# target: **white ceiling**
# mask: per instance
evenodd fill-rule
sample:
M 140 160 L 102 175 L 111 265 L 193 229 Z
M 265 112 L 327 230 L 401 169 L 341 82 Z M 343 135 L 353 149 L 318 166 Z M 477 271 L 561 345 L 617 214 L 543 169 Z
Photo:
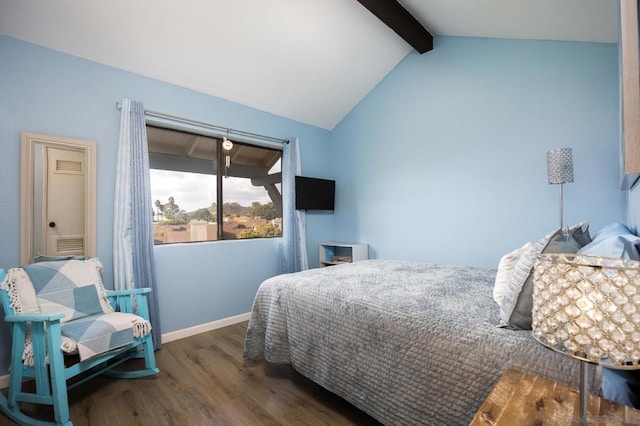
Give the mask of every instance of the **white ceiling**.
M 114 0 L 0 0 L 0 33 L 63 52 L 226 99 L 326 129 L 332 129 L 412 48 L 355 0 Z M 617 42 L 618 0 L 399 0 L 434 35 L 610 42 Z

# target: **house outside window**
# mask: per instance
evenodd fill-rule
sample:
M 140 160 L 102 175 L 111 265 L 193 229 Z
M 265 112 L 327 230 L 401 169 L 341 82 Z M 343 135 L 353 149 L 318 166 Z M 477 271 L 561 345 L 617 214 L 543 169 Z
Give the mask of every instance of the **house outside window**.
M 198 134 L 148 125 L 147 130 L 154 229 L 154 244 L 190 243 L 208 241 L 281 237 L 282 233 L 281 164 L 282 150 L 255 145 L 246 141 L 232 140 L 232 147 L 225 149 L 222 144 L 225 138 Z

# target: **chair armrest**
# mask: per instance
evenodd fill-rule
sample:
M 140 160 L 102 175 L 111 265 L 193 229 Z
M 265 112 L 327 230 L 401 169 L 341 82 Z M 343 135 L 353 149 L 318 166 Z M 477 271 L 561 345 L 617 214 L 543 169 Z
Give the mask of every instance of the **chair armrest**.
M 8 315 L 4 318 L 6 322 L 40 322 L 55 321 L 64 318 L 64 313 L 55 313 L 53 314 L 18 314 Z
M 38 384 L 38 395 L 43 394 L 41 380 L 48 375 L 48 368 L 56 369 L 64 376 L 64 369 L 63 354 L 60 349 L 62 345 L 61 325 L 60 320 L 64 318 L 64 313 L 57 312 L 50 314 L 10 314 L 5 316 L 5 321 L 11 326 L 12 336 L 12 342 L 11 371 L 22 371 L 23 365 L 33 367 L 33 376 Z M 30 334 L 31 339 L 30 350 L 27 351 L 26 341 Z M 47 378 L 46 386 L 48 389 L 49 383 Z M 21 373 L 18 377 L 23 377 Z
M 107 296 L 114 311 L 125 313 L 131 313 L 136 314 L 148 321 L 149 319 L 149 312 L 147 298 L 147 294 L 151 293 L 151 288 L 138 288 L 140 289 L 120 290 L 111 290 L 107 291 Z

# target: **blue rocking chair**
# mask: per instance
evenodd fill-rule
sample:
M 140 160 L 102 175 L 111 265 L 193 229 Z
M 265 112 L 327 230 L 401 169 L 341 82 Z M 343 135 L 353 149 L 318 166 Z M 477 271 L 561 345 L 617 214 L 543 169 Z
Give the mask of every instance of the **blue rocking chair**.
M 105 291 L 99 274 L 102 266 L 96 258 L 88 261 L 74 260 L 34 264 L 5 271 L 0 268 L 0 298 L 6 315 L 4 319 L 11 329 L 12 341 L 8 395 L 0 392 L 0 411 L 20 425 L 40 425 L 45 424 L 72 425 L 69 415 L 68 390 L 101 374 L 117 378 L 137 378 L 157 374 L 160 370 L 156 367 L 146 298 L 151 289 L 137 289 L 129 291 Z M 54 415 L 53 423 L 31 417 L 21 410 L 21 403 L 52 405 Z M 119 371 L 114 368 L 133 358 L 144 358 L 145 368 L 137 371 Z M 65 367 L 64 353 L 72 350 L 79 355 L 79 361 Z M 35 382 L 24 385 L 29 379 Z M 66 382 L 77 377 L 71 384 Z

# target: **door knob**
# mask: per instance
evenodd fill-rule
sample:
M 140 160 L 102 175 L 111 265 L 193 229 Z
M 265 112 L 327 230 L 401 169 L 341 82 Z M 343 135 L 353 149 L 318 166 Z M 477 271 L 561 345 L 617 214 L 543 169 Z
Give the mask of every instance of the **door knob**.
M 49 223 L 49 227 L 52 228 L 54 228 L 56 225 L 56 223 L 52 221 L 52 222 Z

